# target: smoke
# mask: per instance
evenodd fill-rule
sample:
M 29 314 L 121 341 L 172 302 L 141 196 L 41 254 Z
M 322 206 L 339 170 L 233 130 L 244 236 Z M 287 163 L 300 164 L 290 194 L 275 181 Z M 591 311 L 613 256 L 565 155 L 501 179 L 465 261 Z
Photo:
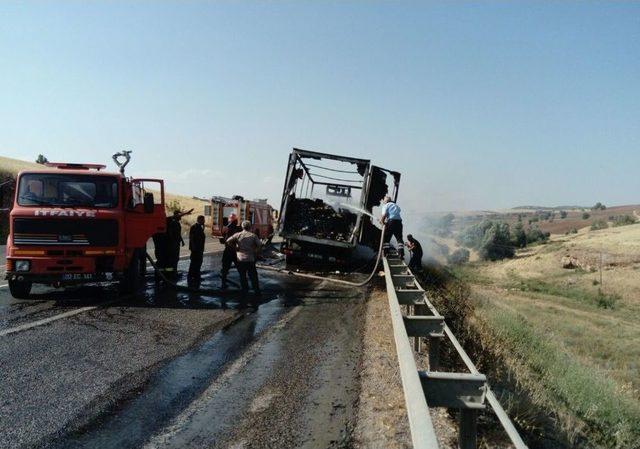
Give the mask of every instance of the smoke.
M 422 262 L 426 265 L 432 265 L 435 263 L 446 263 L 447 257 L 452 250 L 444 240 L 452 237 L 442 237 L 443 232 L 441 219 L 447 214 L 443 213 L 430 213 L 412 209 L 402 212 L 403 224 L 403 235 L 406 242 L 406 236 L 410 234 L 419 241 L 423 249 L 423 257 Z

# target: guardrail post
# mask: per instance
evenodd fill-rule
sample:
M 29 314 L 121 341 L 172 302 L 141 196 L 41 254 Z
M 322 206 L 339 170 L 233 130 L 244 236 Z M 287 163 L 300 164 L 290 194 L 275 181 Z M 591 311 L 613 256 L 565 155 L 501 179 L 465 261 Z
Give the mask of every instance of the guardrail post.
M 477 445 L 477 410 L 471 409 L 459 409 L 459 449 L 476 449 Z
M 429 371 L 438 371 L 440 358 L 439 359 L 440 347 L 440 341 L 441 337 L 437 336 L 429 336 L 429 353 L 428 357 L 429 365 Z
M 421 304 L 417 304 L 413 306 L 414 310 L 414 316 L 422 316 L 427 315 L 427 313 L 426 306 Z M 414 339 L 414 347 L 415 351 L 419 353 L 421 350 L 421 337 L 417 335 Z

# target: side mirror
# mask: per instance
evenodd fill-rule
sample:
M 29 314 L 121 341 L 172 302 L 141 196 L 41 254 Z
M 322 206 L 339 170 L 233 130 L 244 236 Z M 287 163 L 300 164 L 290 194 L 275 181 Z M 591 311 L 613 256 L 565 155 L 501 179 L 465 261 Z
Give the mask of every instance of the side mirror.
M 148 192 L 144 194 L 144 212 L 149 214 L 153 213 L 155 208 L 154 199 L 153 193 Z

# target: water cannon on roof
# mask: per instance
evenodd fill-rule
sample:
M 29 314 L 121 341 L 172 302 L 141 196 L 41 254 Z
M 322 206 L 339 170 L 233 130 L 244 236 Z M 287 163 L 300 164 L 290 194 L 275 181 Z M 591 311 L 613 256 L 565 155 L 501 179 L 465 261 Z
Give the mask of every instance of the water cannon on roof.
M 112 156 L 112 158 L 115 163 L 119 168 L 120 173 L 124 176 L 125 168 L 130 161 L 132 151 L 130 151 L 124 150 L 124 151 L 116 153 Z M 124 158 L 123 162 L 119 159 Z

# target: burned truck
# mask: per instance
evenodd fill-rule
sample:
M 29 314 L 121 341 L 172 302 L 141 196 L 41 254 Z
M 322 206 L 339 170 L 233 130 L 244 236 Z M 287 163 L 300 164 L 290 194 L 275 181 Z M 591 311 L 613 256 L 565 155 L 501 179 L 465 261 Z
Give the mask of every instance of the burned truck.
M 348 266 L 354 262 L 359 248 L 370 248 L 369 255 L 378 249 L 382 230 L 374 224 L 373 209 L 379 205 L 384 196 L 388 195 L 395 201 L 397 197 L 400 179 L 400 173 L 375 166 L 369 160 L 322 153 L 294 148 L 289 157 L 281 204 L 278 226 L 279 234 L 283 239 L 281 250 L 285 255 L 288 264 L 309 264 L 329 266 Z

